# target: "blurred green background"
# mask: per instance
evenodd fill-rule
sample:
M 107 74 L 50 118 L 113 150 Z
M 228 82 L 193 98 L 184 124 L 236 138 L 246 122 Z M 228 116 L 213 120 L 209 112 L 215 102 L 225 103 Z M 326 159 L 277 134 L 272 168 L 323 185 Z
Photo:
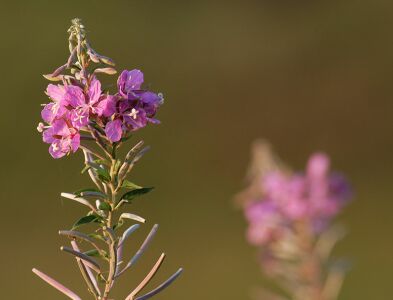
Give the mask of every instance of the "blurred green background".
M 347 208 L 340 221 L 349 228 L 350 234 L 337 248 L 334 254 L 352 258 L 353 268 L 345 282 L 340 299 L 393 299 L 393 194 L 392 175 L 393 13 L 393 2 L 389 0 L 373 0 L 167 1 L 163 0 L 125 1 L 15 1 L 3 2 L 0 13 L 1 37 L 1 142 L 1 270 L 0 275 L 1 299 L 66 299 L 30 273 L 33 265 L 51 275 L 88 299 L 74 260 L 58 248 L 65 240 L 57 235 L 58 229 L 67 229 L 82 213 L 82 208 L 59 197 L 60 191 L 73 191 L 89 184 L 88 178 L 80 173 L 82 158 L 80 153 L 59 161 L 51 159 L 35 128 L 40 119 L 40 104 L 48 101 L 43 92 L 47 83 L 41 75 L 50 72 L 64 61 L 68 53 L 66 32 L 71 18 L 81 17 L 90 33 L 91 44 L 97 51 L 114 58 L 119 68 L 141 68 L 151 89 L 164 92 L 166 103 L 159 113 L 160 126 L 151 126 L 137 135 L 153 147 L 134 171 L 133 181 L 145 185 L 154 185 L 157 190 L 135 203 L 132 210 L 147 217 L 148 223 L 135 237 L 134 248 L 155 222 L 161 225 L 159 233 L 144 259 L 119 282 L 114 299 L 122 299 L 153 263 L 162 249 L 169 255 L 154 284 L 182 265 L 186 270 L 178 282 L 156 298 L 161 299 L 249 299 L 250 292 L 262 283 L 260 271 L 256 263 L 256 250 L 246 244 L 244 237 L 245 223 L 241 213 L 235 209 L 232 198 L 243 187 L 250 145 L 255 138 L 263 137 L 271 141 L 282 158 L 296 168 L 302 168 L 309 154 L 316 150 L 324 150 L 332 156 L 334 167 L 349 176 L 356 191 L 356 201 Z

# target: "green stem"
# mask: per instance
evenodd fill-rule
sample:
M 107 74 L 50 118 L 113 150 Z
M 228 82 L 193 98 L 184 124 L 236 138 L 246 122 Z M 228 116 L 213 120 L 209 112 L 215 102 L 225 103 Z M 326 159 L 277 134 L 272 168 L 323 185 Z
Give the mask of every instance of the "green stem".
M 113 157 L 115 157 L 116 153 L 113 153 L 110 169 L 111 182 L 108 184 L 111 192 L 111 199 L 110 203 L 111 209 L 108 213 L 106 223 L 107 231 L 108 229 L 107 236 L 109 241 L 108 246 L 109 244 L 109 272 L 108 277 L 106 281 L 104 293 L 103 300 L 107 300 L 114 282 L 117 263 L 117 259 L 116 238 L 111 236 L 110 229 L 111 231 L 113 226 L 112 221 L 113 214 L 116 209 L 115 204 L 116 204 L 117 188 L 115 185 L 115 176 L 114 172 L 116 161 Z

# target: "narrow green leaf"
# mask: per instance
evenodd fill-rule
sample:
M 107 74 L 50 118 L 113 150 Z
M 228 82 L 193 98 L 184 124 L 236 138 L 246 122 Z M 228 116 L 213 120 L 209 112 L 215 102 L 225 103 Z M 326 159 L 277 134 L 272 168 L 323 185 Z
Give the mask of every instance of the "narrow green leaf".
M 86 189 L 81 189 L 74 192 L 73 193 L 74 195 L 79 197 L 84 196 L 91 196 L 96 197 L 107 198 L 107 195 L 106 195 L 97 189 L 91 188 L 84 188 Z
M 127 180 L 124 180 L 123 185 L 122 183 L 122 188 L 124 188 L 132 190 L 144 188 L 131 182 Z
M 91 162 L 87 162 L 87 165 L 93 168 L 97 173 L 99 178 L 104 181 L 109 182 L 111 179 L 110 175 L 107 169 L 106 169 L 99 164 Z
M 109 258 L 108 254 L 105 250 L 101 250 L 99 251 L 96 249 L 92 249 L 90 250 L 89 250 L 85 252 L 84 253 L 84 254 L 89 256 L 92 257 L 100 257 L 107 260 Z
M 107 211 L 111 211 L 111 207 L 109 203 L 105 202 L 100 202 L 98 206 L 99 211 L 100 210 Z
M 89 250 L 85 252 L 84 253 L 84 254 L 89 256 L 94 257 L 100 256 L 100 254 L 97 249 L 93 249 Z
M 81 218 L 73 225 L 72 230 L 73 230 L 79 227 L 79 226 L 93 222 L 95 222 L 99 220 L 99 217 L 94 215 L 89 215 Z
M 145 194 L 153 190 L 153 187 L 143 187 L 141 188 L 135 189 L 128 192 L 124 194 L 122 194 L 124 195 L 120 198 L 126 200 L 130 200 L 134 199 L 134 198 Z

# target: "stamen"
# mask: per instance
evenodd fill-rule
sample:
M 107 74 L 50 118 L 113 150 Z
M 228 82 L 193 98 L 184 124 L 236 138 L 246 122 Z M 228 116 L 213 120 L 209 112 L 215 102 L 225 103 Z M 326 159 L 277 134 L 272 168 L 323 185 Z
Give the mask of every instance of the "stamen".
M 52 144 L 51 146 L 53 151 L 55 152 L 59 150 L 59 148 L 57 144 Z
M 135 120 L 137 118 L 137 114 L 140 112 L 134 108 L 132 108 L 131 113 L 130 111 L 129 116 L 133 118 Z

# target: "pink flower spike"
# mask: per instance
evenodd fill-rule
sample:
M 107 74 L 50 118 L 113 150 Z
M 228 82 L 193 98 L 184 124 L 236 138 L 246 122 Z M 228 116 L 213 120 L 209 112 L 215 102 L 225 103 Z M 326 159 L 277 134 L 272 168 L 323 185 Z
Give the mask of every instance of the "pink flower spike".
M 64 294 L 70 298 L 74 300 L 81 300 L 81 298 L 73 292 L 58 282 L 42 272 L 34 268 L 32 271 L 43 280 L 56 289 Z

